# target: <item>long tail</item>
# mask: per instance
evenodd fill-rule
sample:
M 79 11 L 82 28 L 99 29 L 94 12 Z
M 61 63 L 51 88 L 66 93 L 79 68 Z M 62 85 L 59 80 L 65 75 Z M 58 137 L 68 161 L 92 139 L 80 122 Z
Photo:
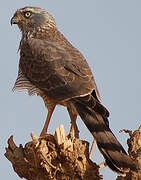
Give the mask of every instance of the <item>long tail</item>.
M 105 107 L 102 106 L 95 98 L 90 95 L 86 97 L 74 98 L 73 103 L 78 113 L 84 122 L 85 124 L 96 140 L 98 148 L 103 155 L 106 161 L 106 164 L 114 171 L 115 171 L 120 174 L 123 174 L 127 172 L 131 169 L 132 170 L 136 170 L 136 167 L 132 160 L 127 154 L 112 132 L 109 127 L 107 116 L 108 118 L 109 114 Z

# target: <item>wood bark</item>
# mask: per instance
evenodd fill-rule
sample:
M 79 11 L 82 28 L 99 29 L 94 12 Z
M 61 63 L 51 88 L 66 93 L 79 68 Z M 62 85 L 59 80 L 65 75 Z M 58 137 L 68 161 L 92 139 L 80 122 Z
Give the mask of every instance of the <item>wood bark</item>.
M 137 169 L 138 169 L 136 172 L 132 171 L 128 172 L 125 177 L 118 176 L 117 179 L 118 180 L 141 180 L 141 125 L 138 130 L 137 130 L 132 133 L 131 131 L 123 129 L 125 130 L 122 130 L 126 133 L 128 133 L 130 137 L 127 141 L 128 147 L 128 152 L 131 158 L 135 160 L 137 165 Z
M 13 135 L 8 140 L 8 147 L 5 154 L 6 158 L 11 162 L 14 170 L 20 178 L 24 178 L 28 180 L 97 180 L 102 179 L 102 175 L 100 175 L 99 170 L 99 166 L 92 162 L 89 157 L 89 143 L 85 141 L 80 140 L 80 139 L 65 135 L 64 127 L 62 125 L 58 128 L 57 128 L 54 135 L 48 134 L 42 137 L 38 137 L 31 133 L 32 141 L 27 143 L 24 147 L 21 144 L 18 148 L 15 144 L 13 140 Z M 135 160 L 137 165 L 138 171 L 134 172 L 131 171 L 127 173 L 125 177 L 118 176 L 116 180 L 141 180 L 141 125 L 138 130 L 133 133 L 128 130 L 121 130 L 129 134 L 130 138 L 127 140 L 128 148 L 129 146 L 128 152 L 131 158 Z
M 81 140 L 77 138 L 66 136 L 63 125 L 56 129 L 55 135 L 48 134 L 42 137 L 38 137 L 31 133 L 32 141 L 27 143 L 24 148 L 21 144 L 18 148 L 15 144 L 13 140 L 13 136 L 10 137 L 8 141 L 8 147 L 5 154 L 6 158 L 11 162 L 14 170 L 19 176 L 19 177 L 24 178 L 28 180 L 85 180 L 98 180 L 103 178 L 99 173 L 99 167 L 89 159 L 89 143 Z

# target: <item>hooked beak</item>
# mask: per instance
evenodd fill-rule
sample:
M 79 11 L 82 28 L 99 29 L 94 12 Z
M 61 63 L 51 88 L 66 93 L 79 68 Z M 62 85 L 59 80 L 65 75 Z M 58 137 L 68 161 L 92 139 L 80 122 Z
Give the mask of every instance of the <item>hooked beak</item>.
M 15 14 L 11 19 L 10 23 L 11 21 L 11 26 L 14 24 L 18 24 L 19 21 L 17 17 L 16 16 Z

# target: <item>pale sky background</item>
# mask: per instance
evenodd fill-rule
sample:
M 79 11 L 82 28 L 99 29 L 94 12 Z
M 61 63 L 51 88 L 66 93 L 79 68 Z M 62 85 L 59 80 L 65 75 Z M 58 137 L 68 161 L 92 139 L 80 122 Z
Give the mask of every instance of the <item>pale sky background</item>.
M 45 121 L 47 111 L 41 98 L 36 96 L 30 97 L 24 92 L 21 93 L 17 92 L 13 93 L 12 90 L 13 85 L 17 76 L 19 59 L 19 55 L 17 52 L 21 35 L 19 29 L 15 26 L 11 27 L 10 20 L 17 9 L 30 5 L 44 8 L 55 17 L 59 30 L 71 41 L 73 45 L 79 49 L 86 58 L 91 68 L 95 78 L 102 98 L 102 102 L 110 112 L 110 127 L 123 146 L 124 146 L 127 151 L 126 141 L 129 135 L 123 134 L 119 134 L 119 130 L 124 128 L 134 130 L 138 128 L 141 123 L 140 111 L 141 105 L 141 51 L 141 0 L 93 0 L 89 1 L 75 0 L 68 1 L 64 0 L 51 0 L 30 1 L 24 0 L 5 0 L 1 2 L 0 11 L 0 45 L 1 49 L 0 58 L 0 83 L 1 81 L 0 106 L 1 125 L 0 130 L 0 173 L 1 171 L 0 179 L 9 180 L 19 180 L 20 178 L 15 174 L 9 161 L 4 157 L 5 149 L 7 145 L 7 139 L 12 135 L 14 135 L 14 140 L 18 146 L 21 142 L 23 145 L 27 142 L 31 140 L 30 136 L 30 132 L 33 132 L 37 135 L 39 135 Z M 61 124 L 64 124 L 67 133 L 71 124 L 66 109 L 63 107 L 57 107 L 53 115 L 49 128 L 49 133 L 54 133 L 55 129 Z M 80 138 L 92 142 L 92 136 L 79 118 L 78 123 L 80 131 Z M 101 172 L 104 176 L 104 180 L 114 180 L 117 175 L 107 168 L 104 168 Z M 103 161 L 103 157 L 96 148 L 93 159 L 97 164 Z

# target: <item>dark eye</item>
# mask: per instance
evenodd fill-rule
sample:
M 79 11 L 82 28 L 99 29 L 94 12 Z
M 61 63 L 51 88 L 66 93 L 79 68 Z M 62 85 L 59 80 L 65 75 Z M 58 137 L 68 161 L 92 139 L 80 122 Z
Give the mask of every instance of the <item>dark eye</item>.
M 24 14 L 25 17 L 28 18 L 31 16 L 31 12 L 30 11 L 26 11 Z

